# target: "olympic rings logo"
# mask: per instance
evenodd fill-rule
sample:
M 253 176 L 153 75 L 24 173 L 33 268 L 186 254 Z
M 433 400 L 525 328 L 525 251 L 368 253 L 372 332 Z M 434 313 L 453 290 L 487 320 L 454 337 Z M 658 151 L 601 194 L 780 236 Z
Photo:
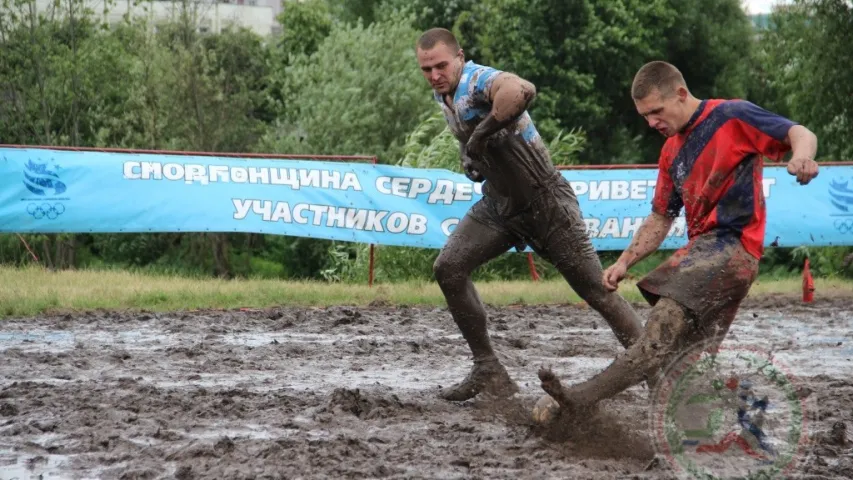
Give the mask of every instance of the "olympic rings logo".
M 841 219 L 835 220 L 834 224 L 835 228 L 840 232 L 838 233 L 847 234 L 853 232 L 853 218 L 848 219 Z
M 27 207 L 27 213 L 37 219 L 47 218 L 51 220 L 56 219 L 57 217 L 65 212 L 65 208 L 63 204 L 59 203 L 53 204 L 44 203 L 40 205 L 31 202 Z

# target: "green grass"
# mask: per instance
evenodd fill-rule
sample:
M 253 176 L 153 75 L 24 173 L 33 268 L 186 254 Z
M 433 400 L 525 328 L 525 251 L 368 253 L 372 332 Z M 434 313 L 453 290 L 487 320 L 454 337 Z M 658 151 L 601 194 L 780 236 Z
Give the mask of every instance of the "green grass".
M 20 268 L 0 267 L 0 317 L 21 316 L 102 309 L 111 310 L 142 310 L 155 311 L 211 309 L 258 308 L 288 305 L 311 306 L 342 305 L 366 305 L 376 301 L 395 304 L 444 306 L 445 302 L 437 285 L 432 282 L 406 282 L 380 285 L 334 284 L 304 281 L 203 279 L 114 271 L 81 270 L 56 272 L 36 267 Z M 476 285 L 484 302 L 494 305 L 527 304 L 560 304 L 581 302 L 579 298 L 564 281 L 555 280 L 536 283 L 529 281 L 484 282 Z M 760 280 L 753 286 L 750 295 L 800 295 L 801 283 L 799 277 L 779 280 Z M 816 279 L 817 296 L 836 295 L 853 296 L 853 282 L 834 279 Z M 633 282 L 625 282 L 619 290 L 630 302 L 643 302 Z

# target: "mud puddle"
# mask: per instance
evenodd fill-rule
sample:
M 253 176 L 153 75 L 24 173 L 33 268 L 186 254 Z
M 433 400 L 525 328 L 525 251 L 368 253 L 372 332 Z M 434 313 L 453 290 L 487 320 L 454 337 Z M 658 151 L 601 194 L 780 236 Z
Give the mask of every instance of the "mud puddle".
M 665 465 L 645 469 L 654 454 L 647 437 L 647 390 L 640 385 L 603 404 L 618 428 L 591 433 L 589 442 L 550 442 L 535 434 L 527 414 L 541 394 L 535 373 L 541 364 L 549 364 L 569 383 L 584 380 L 606 366 L 621 349 L 599 316 L 587 309 L 568 306 L 531 306 L 489 310 L 494 345 L 522 392 L 512 401 L 496 402 L 481 399 L 458 404 L 436 399 L 438 385 L 450 385 L 468 374 L 469 353 L 445 309 L 430 308 L 350 307 L 131 315 L 108 312 L 35 318 L 6 319 L 0 326 L 0 480 L 22 478 L 278 478 L 672 478 Z M 839 423 L 853 427 L 853 310 L 835 305 L 809 307 L 775 305 L 771 308 L 743 308 L 726 344 L 770 350 L 820 397 L 819 422 L 828 431 Z M 853 453 L 849 444 L 826 442 L 820 445 L 816 459 L 799 478 L 850 478 L 853 474 Z

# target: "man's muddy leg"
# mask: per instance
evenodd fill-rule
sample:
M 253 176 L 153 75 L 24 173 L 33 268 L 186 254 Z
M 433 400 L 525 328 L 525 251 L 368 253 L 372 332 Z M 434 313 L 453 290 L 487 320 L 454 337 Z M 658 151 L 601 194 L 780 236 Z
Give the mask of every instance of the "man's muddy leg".
M 587 235 L 579 213 L 571 224 L 563 228 L 555 229 L 550 237 L 545 252 L 540 253 L 553 264 L 577 294 L 604 318 L 619 341 L 626 348 L 632 345 L 642 334 L 642 322 L 639 315 L 619 293 L 607 291 L 603 283 L 603 267 Z
M 538 371 L 542 388 L 567 410 L 574 410 L 595 404 L 604 399 L 609 398 L 646 379 L 657 374 L 660 370 L 682 346 L 689 333 L 688 312 L 676 302 L 668 298 L 661 298 L 653 309 L 644 332 L 637 342 L 625 351 L 620 353 L 612 363 L 603 372 L 589 380 L 569 387 L 563 387 L 557 377 L 550 369 L 544 368 Z
M 488 227 L 466 215 L 455 228 L 433 266 L 436 279 L 443 293 L 452 316 L 473 354 L 475 365 L 466 379 L 442 392 L 441 396 L 447 400 L 460 401 L 472 398 L 483 390 L 493 393 L 513 393 L 518 390 L 493 352 L 487 329 L 487 314 L 471 278 L 474 269 L 509 250 L 513 244 L 513 236 Z
M 716 352 L 726 337 L 735 318 L 740 306 L 741 301 L 735 301 L 720 309 L 716 309 L 704 315 L 702 319 L 697 322 L 701 328 L 692 329 L 687 341 L 689 344 L 697 344 L 701 342 L 705 344 L 706 350 Z

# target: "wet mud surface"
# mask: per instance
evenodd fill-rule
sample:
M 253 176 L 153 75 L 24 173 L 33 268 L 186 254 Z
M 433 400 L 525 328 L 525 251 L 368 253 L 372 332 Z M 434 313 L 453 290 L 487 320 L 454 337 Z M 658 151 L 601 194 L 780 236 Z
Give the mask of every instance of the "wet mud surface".
M 0 320 L 0 479 L 49 478 L 187 479 L 200 478 L 584 478 L 674 478 L 666 462 L 652 462 L 646 387 L 638 385 L 601 405 L 606 419 L 557 443 L 542 437 L 528 416 L 541 393 L 536 375 L 539 365 L 548 364 L 569 384 L 586 379 L 606 366 L 621 348 L 599 316 L 587 308 L 572 306 L 529 306 L 488 310 L 495 347 L 521 391 L 515 398 L 501 401 L 480 399 L 455 404 L 436 398 L 437 388 L 462 380 L 471 364 L 467 349 L 447 311 L 439 308 L 377 307 L 285 308 L 256 311 L 150 313 L 132 314 L 107 312 Z M 798 381 L 818 396 L 817 426 L 823 433 L 816 441 L 810 463 L 788 478 L 852 478 L 853 470 L 853 417 L 853 302 L 814 303 L 765 300 L 742 307 L 726 344 L 770 350 L 797 375 Z

